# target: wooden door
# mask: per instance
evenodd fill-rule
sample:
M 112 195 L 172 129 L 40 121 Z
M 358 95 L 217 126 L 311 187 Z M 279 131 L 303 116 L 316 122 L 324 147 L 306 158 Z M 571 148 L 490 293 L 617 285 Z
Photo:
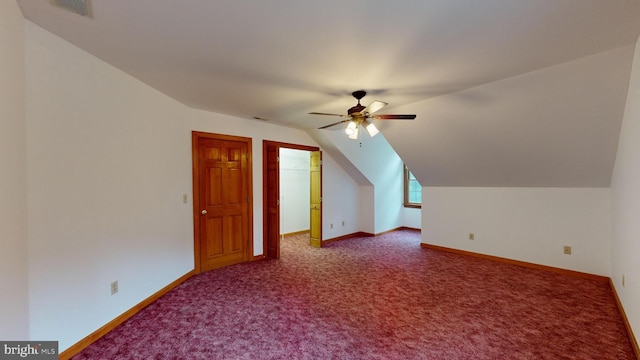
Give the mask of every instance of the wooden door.
M 280 258 L 279 234 L 280 236 L 280 222 L 279 201 L 280 197 L 279 184 L 279 155 L 280 147 L 273 143 L 264 142 L 263 153 L 265 158 L 264 169 L 264 180 L 265 184 L 264 189 L 265 213 L 263 230 L 266 238 L 266 257 L 276 259 Z
M 199 133 L 194 133 L 194 143 L 196 147 L 194 154 L 194 183 L 194 202 L 196 238 L 196 269 L 200 272 L 238 263 L 248 261 L 252 250 L 250 205 L 251 189 L 250 153 L 251 139 L 230 136 Z
M 317 247 L 322 247 L 322 212 L 321 169 L 322 159 L 320 151 L 312 151 L 310 154 L 310 245 Z

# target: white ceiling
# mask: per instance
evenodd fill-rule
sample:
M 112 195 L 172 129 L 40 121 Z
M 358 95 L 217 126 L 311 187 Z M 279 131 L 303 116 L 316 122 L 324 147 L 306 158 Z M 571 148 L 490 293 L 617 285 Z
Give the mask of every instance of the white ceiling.
M 86 18 L 50 5 L 50 0 L 17 0 L 26 18 L 166 94 L 191 107 L 247 118 L 260 117 L 274 123 L 310 130 L 333 122 L 338 118 L 307 115 L 310 111 L 344 113 L 355 101 L 349 96 L 353 90 L 364 89 L 369 92 L 364 105 L 375 99 L 391 103 L 383 112 L 403 111 L 426 116 L 424 106 L 410 107 L 428 99 L 469 89 L 635 43 L 640 33 L 640 0 L 396 0 L 392 2 L 379 0 L 279 0 L 267 1 L 245 0 L 223 1 L 197 0 L 92 0 L 93 18 Z M 425 165 L 424 174 L 437 170 L 457 174 L 455 179 L 443 178 L 433 185 L 498 185 L 491 179 L 458 181 L 465 171 L 426 167 L 457 162 L 444 157 L 431 163 L 414 161 L 415 168 Z M 548 186 L 603 186 L 600 179 L 577 184 L 571 180 L 534 181 L 531 185 Z M 490 136 L 496 139 L 513 135 L 497 128 Z M 612 166 L 612 159 L 607 159 L 607 164 L 594 171 L 607 172 Z M 525 184 L 515 178 L 505 186 L 517 186 Z M 504 172 L 518 171 L 505 162 Z M 389 136 L 390 142 L 396 148 L 398 139 Z M 619 129 L 619 118 L 613 124 Z

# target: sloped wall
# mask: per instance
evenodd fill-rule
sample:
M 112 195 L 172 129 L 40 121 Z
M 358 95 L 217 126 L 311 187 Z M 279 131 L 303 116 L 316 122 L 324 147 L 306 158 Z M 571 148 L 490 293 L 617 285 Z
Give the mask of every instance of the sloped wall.
M 388 141 L 407 164 L 423 186 L 498 187 L 609 187 L 624 108 L 634 47 L 627 46 L 454 93 L 392 109 L 394 113 L 414 113 L 418 115 L 414 121 L 387 122 L 383 132 Z
M 612 265 L 611 277 L 637 340 L 640 335 L 640 273 L 640 263 L 639 259 L 640 249 L 640 104 L 640 40 L 636 45 L 635 54 L 627 99 L 612 183 L 613 213 L 613 234 Z
M 2 291 L 0 298 L 0 340 L 28 340 L 28 312 L 27 241 L 26 166 L 25 83 L 24 48 L 25 44 L 24 19 L 15 1 L 0 1 L 0 249 L 0 284 Z

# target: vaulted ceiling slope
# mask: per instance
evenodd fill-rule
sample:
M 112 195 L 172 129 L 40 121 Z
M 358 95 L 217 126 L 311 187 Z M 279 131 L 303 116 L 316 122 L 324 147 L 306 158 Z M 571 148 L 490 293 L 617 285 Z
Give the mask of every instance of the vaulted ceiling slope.
M 640 0 L 522 0 L 396 0 L 257 1 L 253 0 L 220 1 L 92 0 L 92 18 L 84 17 L 51 5 L 51 0 L 17 0 L 26 18 L 181 102 L 195 108 L 247 118 L 260 117 L 274 123 L 310 130 L 336 120 L 307 114 L 311 111 L 341 113 L 354 104 L 350 92 L 363 88 L 369 93 L 362 103 L 378 100 L 389 102 L 389 112 L 398 110 L 419 115 L 412 124 L 391 124 L 382 132 L 414 169 L 424 185 L 451 186 L 608 186 L 621 118 L 620 89 L 625 88 L 632 54 L 630 48 L 640 35 Z M 554 80 L 554 68 L 562 81 L 578 81 L 574 88 Z M 596 153 L 595 169 L 585 171 Z M 603 81 L 607 85 L 601 90 L 592 89 Z M 453 105 L 457 108 L 446 114 L 442 110 Z M 466 97 L 462 106 L 455 99 Z
M 611 180 L 625 105 L 634 46 L 627 46 L 484 85 L 405 106 L 400 111 L 415 111 L 421 117 L 410 124 L 403 122 L 391 122 L 382 130 L 385 136 L 423 185 L 434 186 L 558 187 L 609 187 Z

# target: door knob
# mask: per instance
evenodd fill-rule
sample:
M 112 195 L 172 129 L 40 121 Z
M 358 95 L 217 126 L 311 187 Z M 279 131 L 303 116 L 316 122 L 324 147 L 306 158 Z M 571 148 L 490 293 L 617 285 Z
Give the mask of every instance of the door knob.
M 202 210 L 201 213 L 202 215 L 206 215 L 207 214 L 207 210 Z

